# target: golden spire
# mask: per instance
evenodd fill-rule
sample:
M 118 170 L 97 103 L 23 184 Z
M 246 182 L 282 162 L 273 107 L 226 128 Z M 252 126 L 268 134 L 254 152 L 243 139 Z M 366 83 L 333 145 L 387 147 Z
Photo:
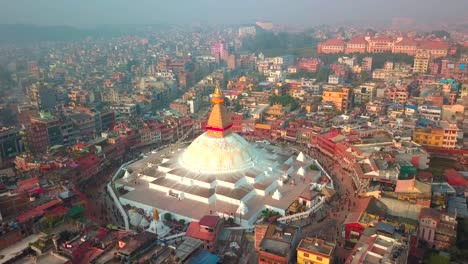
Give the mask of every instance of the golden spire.
M 212 95 L 212 102 L 215 104 L 220 104 L 224 102 L 224 96 L 220 88 L 219 82 L 216 82 L 216 84 L 214 92 Z
M 231 123 L 230 117 L 226 111 L 223 104 L 224 100 L 224 95 L 220 88 L 219 82 L 217 82 L 215 88 L 214 92 L 212 95 L 212 101 L 214 105 L 210 114 L 206 128 L 208 135 L 215 137 L 223 137 L 231 133 L 232 121 Z
M 159 213 L 157 209 L 155 208 L 154 207 L 153 214 L 153 219 L 155 222 L 159 221 L 160 217 L 159 219 Z

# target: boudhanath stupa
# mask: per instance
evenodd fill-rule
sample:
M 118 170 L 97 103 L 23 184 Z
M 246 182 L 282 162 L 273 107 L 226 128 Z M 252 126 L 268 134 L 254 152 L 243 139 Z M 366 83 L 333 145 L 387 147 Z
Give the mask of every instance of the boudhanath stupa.
M 256 221 L 264 209 L 270 209 L 284 215 L 293 204 L 313 204 L 311 192 L 319 190 L 325 186 L 333 188 L 332 181 L 321 168 L 317 161 L 300 152 L 264 143 L 251 143 L 231 130 L 232 124 L 230 117 L 224 106 L 224 96 L 218 84 L 212 96 L 213 106 L 204 133 L 198 137 L 187 147 L 182 147 L 163 157 L 156 151 L 142 159 L 123 167 L 123 177 L 114 181 L 115 187 L 123 187 L 127 192 L 119 197 L 119 202 L 123 205 L 129 205 L 134 208 L 140 208 L 146 212 L 152 212 L 154 208 L 161 214 L 170 213 L 174 219 L 183 219 L 187 221 L 199 220 L 205 215 L 218 215 L 225 218 L 234 218 L 235 222 L 243 226 L 252 226 Z

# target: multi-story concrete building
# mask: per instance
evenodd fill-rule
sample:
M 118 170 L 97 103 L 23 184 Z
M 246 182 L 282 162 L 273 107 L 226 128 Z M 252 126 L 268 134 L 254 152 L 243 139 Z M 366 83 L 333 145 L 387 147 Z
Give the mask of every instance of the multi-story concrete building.
M 297 64 L 297 68 L 300 69 L 304 70 L 308 72 L 317 72 L 320 67 L 321 63 L 320 59 L 316 58 L 308 58 L 310 59 L 302 58 L 304 59 L 300 59 Z
M 413 141 L 418 144 L 429 147 L 440 148 L 442 147 L 443 143 L 444 132 L 443 129 L 436 127 L 432 128 L 416 128 L 413 133 Z
M 438 106 L 426 105 L 419 105 L 418 108 L 418 112 L 419 116 L 425 119 L 431 120 L 434 121 L 439 121 L 441 118 L 442 108 Z
M 413 133 L 413 141 L 424 146 L 437 148 L 454 149 L 456 146 L 458 134 L 459 130 L 456 124 L 450 123 L 446 121 L 440 121 L 439 126 L 435 126 L 423 128 L 416 128 Z
M 136 115 L 136 104 L 132 103 L 123 103 L 121 104 L 115 104 L 110 106 L 110 109 L 116 113 L 117 113 L 120 118 L 130 118 Z
M 374 100 L 376 93 L 376 83 L 365 83 L 353 89 L 354 104 L 360 105 Z
M 444 134 L 442 148 L 452 149 L 456 147 L 459 130 L 457 125 L 456 123 L 452 123 L 445 121 L 440 121 L 439 124 L 442 129 Z
M 355 66 L 357 64 L 357 60 L 356 57 L 349 57 L 346 56 L 338 58 L 338 63 L 343 64 L 351 68 Z
M 190 223 L 188 229 L 187 227 L 186 236 L 194 238 L 201 240 L 204 244 L 204 249 L 209 250 L 207 251 L 214 252 L 216 249 L 218 239 L 221 234 L 223 224 L 221 218 L 216 215 L 208 215 L 201 218 L 200 221 L 194 221 Z
M 11 128 L 0 128 L 0 167 L 5 162 L 13 158 L 22 153 L 25 149 L 23 140 L 19 129 Z
M 468 76 L 468 56 L 465 55 L 458 59 L 445 59 L 441 61 L 440 73 L 444 76 L 447 77 L 456 77 L 461 78 L 465 76 Z
M 70 119 L 74 126 L 79 132 L 81 136 L 84 136 L 93 137 L 98 133 L 96 118 L 98 115 L 95 113 L 77 112 L 79 113 L 74 113 L 69 116 Z M 97 125 L 100 126 L 100 124 Z
M 216 58 L 220 59 L 224 59 L 227 54 L 227 50 L 225 50 L 225 44 L 221 42 L 216 42 L 218 43 L 214 43 L 211 47 L 211 55 L 215 57 Z
M 297 248 L 297 264 L 328 264 L 333 263 L 333 256 L 336 244 L 328 242 L 321 239 L 315 238 L 303 238 L 300 242 Z
M 382 234 L 375 234 L 370 236 L 361 236 L 358 243 L 355 246 L 350 256 L 345 261 L 346 264 L 366 264 L 375 263 L 398 264 L 406 264 L 408 256 L 408 247 L 407 242 L 403 239 L 399 240 Z
M 31 152 L 36 153 L 42 153 L 46 151 L 48 147 L 54 145 L 58 144 L 62 144 L 62 137 L 60 133 L 58 126 L 60 124 L 59 119 L 56 118 L 47 113 L 41 112 L 40 117 L 32 117 L 30 126 L 26 129 L 27 139 L 27 144 Z
M 256 35 L 256 27 L 254 26 L 244 26 L 246 27 L 241 27 L 238 29 L 238 33 L 239 37 L 254 36 Z
M 367 47 L 368 43 L 364 37 L 355 37 L 346 42 L 345 49 L 345 53 L 349 54 L 354 53 L 364 53 L 367 51 Z
M 446 214 L 441 213 L 435 209 L 431 208 L 423 208 L 420 214 L 418 236 L 419 240 L 425 241 L 427 243 L 431 246 L 433 246 L 437 249 L 447 249 L 456 242 L 457 232 L 457 220 L 453 217 Z
M 274 224 L 269 224 L 265 231 L 264 236 L 259 244 L 258 255 L 258 263 L 261 264 L 271 264 L 269 263 L 284 264 L 291 263 L 295 258 L 296 252 L 296 248 L 300 238 L 300 229 L 290 226 L 286 226 Z
M 176 100 L 171 103 L 170 104 L 170 109 L 171 109 L 175 110 L 184 115 L 188 115 L 190 110 L 189 107 L 189 106 L 186 101 L 184 101 L 179 99 L 177 100 Z
M 329 54 L 333 54 L 340 53 L 344 52 L 346 43 L 341 39 L 330 39 L 323 42 L 319 43 L 317 49 L 318 49 L 318 53 Z
M 451 122 L 458 121 L 463 121 L 464 117 L 465 108 L 464 105 L 460 104 L 456 104 L 452 105 L 443 105 L 442 108 L 442 118 L 440 119 Z
M 427 51 L 422 50 L 418 50 L 416 53 L 415 60 L 414 58 L 413 72 L 416 73 L 426 73 L 428 70 L 431 54 Z
M 395 53 L 403 53 L 412 56 L 416 55 L 417 47 L 418 49 L 418 42 L 412 39 L 404 39 L 400 37 L 398 37 L 394 45 L 392 52 Z
M 368 43 L 367 50 L 367 52 L 372 53 L 392 52 L 394 43 L 393 39 L 391 37 L 385 36 L 376 37 L 366 36 L 365 39 Z
M 331 84 L 339 84 L 343 82 L 343 77 L 340 75 L 336 74 L 333 74 L 329 75 L 328 79 L 328 83 Z
M 361 68 L 362 71 L 372 71 L 372 64 L 373 60 L 372 57 L 365 57 L 364 59 L 363 57 Z
M 318 52 L 328 54 L 345 52 L 346 54 L 359 53 L 363 53 L 367 52 L 372 53 L 390 52 L 395 53 L 403 53 L 412 56 L 416 55 L 417 51 L 426 51 L 430 53 L 431 57 L 435 58 L 446 57 L 448 54 L 450 48 L 448 44 L 442 41 L 432 40 L 422 40 L 406 39 L 402 37 L 393 38 L 388 36 L 372 36 L 368 35 L 364 37 L 355 37 L 346 42 L 340 39 L 328 39 L 318 44 Z
M 402 86 L 397 86 L 399 87 L 390 87 L 386 89 L 385 90 L 385 98 L 395 103 L 404 104 L 408 99 L 409 94 L 406 88 Z
M 338 87 L 331 90 L 325 90 L 323 93 L 322 98 L 322 102 L 325 103 L 330 102 L 328 103 L 333 103 L 338 111 L 344 111 L 348 109 L 350 97 L 350 89 L 348 88 L 343 87 L 339 88 Z

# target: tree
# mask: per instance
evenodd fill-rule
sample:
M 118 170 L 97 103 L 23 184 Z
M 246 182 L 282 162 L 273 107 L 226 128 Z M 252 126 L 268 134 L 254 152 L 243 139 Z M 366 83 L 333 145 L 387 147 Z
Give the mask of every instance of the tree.
M 438 38 L 450 38 L 450 33 L 444 30 L 435 30 L 431 32 L 431 34 Z
M 365 71 L 361 72 L 361 82 L 365 83 L 366 82 L 370 81 L 371 79 L 371 77 L 369 73 Z
M 167 221 L 171 221 L 172 219 L 172 214 L 170 213 L 165 213 L 164 215 L 164 219 Z
M 317 74 L 317 81 L 322 82 L 328 81 L 328 78 L 331 71 L 330 68 L 323 67 L 321 68 L 320 68 Z

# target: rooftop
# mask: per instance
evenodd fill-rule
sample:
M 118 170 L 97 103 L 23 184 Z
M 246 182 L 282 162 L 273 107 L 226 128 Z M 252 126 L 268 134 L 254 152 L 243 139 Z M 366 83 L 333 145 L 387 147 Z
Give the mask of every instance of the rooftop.
M 302 250 L 311 252 L 312 253 L 318 253 L 327 256 L 331 256 L 335 247 L 335 244 L 330 242 L 325 241 L 321 239 L 313 238 L 306 238 L 302 239 L 298 246 L 298 250 Z

